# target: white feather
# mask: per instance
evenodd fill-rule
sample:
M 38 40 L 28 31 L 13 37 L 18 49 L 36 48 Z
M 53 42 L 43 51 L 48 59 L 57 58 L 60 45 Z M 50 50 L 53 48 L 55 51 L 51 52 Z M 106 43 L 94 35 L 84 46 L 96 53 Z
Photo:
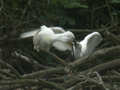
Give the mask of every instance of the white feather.
M 54 47 L 59 50 L 62 51 L 70 50 L 71 52 L 72 48 L 72 43 L 75 38 L 74 34 L 72 32 L 69 31 L 59 34 L 54 35 L 56 36 L 56 40 L 55 38 L 56 41 L 54 41 L 53 46 Z
M 84 56 L 88 56 L 92 54 L 97 46 L 101 43 L 102 39 L 103 39 L 100 33 L 98 32 L 94 32 L 89 34 L 81 41 L 82 42 L 77 43 L 79 47 L 75 47 L 74 45 L 74 51 L 75 57 L 76 59 Z M 79 49 L 80 46 L 81 48 L 79 55 L 77 53 Z M 77 51 L 77 49 L 78 49 L 78 50 Z M 76 54 L 77 54 L 77 55 L 76 56 Z
M 61 27 L 48 27 L 50 28 L 56 33 L 64 33 L 66 31 Z
M 62 33 L 57 33 L 57 34 L 51 29 L 53 28 L 46 27 L 45 25 L 40 27 L 41 31 L 38 31 L 34 36 L 33 40 L 34 48 L 38 51 L 40 50 L 38 49 L 43 49 L 49 51 L 49 50 L 52 46 L 61 51 L 70 50 L 72 50 L 69 48 L 72 48 L 72 43 L 75 37 L 73 33 L 69 31 Z
M 41 30 L 36 33 L 33 38 L 34 49 L 38 51 L 41 49 L 45 49 L 43 50 L 49 51 L 50 48 L 53 41 L 54 33 L 52 30 L 44 25 L 40 27 Z
M 36 33 L 37 32 L 41 29 L 37 29 L 35 30 L 34 30 L 27 32 L 21 34 L 20 37 L 20 38 L 24 38 L 33 37 Z
M 33 37 L 37 32 L 41 30 L 40 28 L 38 29 L 37 29 L 23 33 L 20 35 L 20 38 L 26 38 Z M 64 33 L 65 31 L 63 28 L 59 27 L 48 27 L 52 30 L 53 30 L 54 33 Z M 41 26 L 44 27 L 46 25 Z M 43 28 L 42 30 L 44 30 Z

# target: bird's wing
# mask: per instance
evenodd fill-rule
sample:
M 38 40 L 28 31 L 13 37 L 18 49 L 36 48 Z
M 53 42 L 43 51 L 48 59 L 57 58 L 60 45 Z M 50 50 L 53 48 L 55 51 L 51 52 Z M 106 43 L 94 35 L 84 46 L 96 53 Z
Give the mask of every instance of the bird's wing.
M 71 51 L 72 49 L 72 45 L 68 43 L 60 41 L 57 41 L 53 43 L 53 47 L 60 51 L 64 51 L 69 50 Z
M 27 38 L 32 37 L 41 29 L 37 29 L 27 32 L 21 34 L 20 37 L 21 38 Z
M 40 28 L 26 32 L 21 34 L 20 37 L 20 38 L 24 38 L 22 39 L 27 38 L 33 37 L 37 32 L 38 32 L 45 29 L 48 29 L 47 26 L 43 25 L 41 26 L 40 27 Z
M 96 47 L 103 39 L 100 33 L 96 32 L 92 32 L 94 33 L 89 34 L 89 38 L 87 43 L 88 47 L 90 45 L 91 46 L 95 46 Z
M 98 32 L 94 32 L 90 34 L 85 37 L 85 39 L 81 42 L 87 42 L 86 45 L 87 45 L 87 49 L 86 49 L 88 54 L 91 54 L 93 51 L 100 43 L 103 39 L 100 33 Z
M 42 27 L 41 25 L 39 29 L 37 29 L 23 33 L 20 35 L 20 38 L 26 38 L 33 37 L 36 33 L 37 32 L 41 30 L 49 29 L 53 31 L 55 33 L 64 33 L 65 31 L 63 28 L 59 27 L 48 27 L 44 25 L 42 25 Z
M 50 28 L 54 31 L 52 32 L 59 33 L 64 33 L 66 31 L 61 27 L 48 27 Z

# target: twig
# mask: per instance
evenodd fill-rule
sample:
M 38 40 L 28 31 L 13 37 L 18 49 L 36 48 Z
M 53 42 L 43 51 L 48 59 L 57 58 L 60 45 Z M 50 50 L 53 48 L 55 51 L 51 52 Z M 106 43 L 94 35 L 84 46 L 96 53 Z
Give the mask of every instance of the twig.
M 0 9 L 0 13 L 4 7 L 4 0 L 1 0 L 1 4 L 0 5 L 1 5 Z
M 17 57 L 18 57 L 25 60 L 26 61 L 30 63 L 34 66 L 37 66 L 35 67 L 46 69 L 47 69 L 52 67 L 46 66 L 45 66 L 41 64 L 35 59 L 32 57 L 30 56 L 32 55 L 29 55 L 23 52 L 21 53 L 16 51 L 15 53 Z M 28 57 L 27 58 L 27 56 L 28 56 Z
M 70 79 L 66 80 L 63 84 L 63 85 L 65 88 L 69 88 L 75 85 L 79 82 L 81 82 L 85 81 L 85 78 L 83 77 L 81 78 L 77 75 L 72 76 L 74 75 L 72 75 Z
M 107 35 L 104 35 L 116 44 L 116 45 L 120 45 L 120 40 L 117 38 L 119 37 L 117 37 L 113 34 L 107 30 L 105 31 L 106 33 L 105 34 Z
M 112 70 L 113 73 L 119 76 L 120 76 L 120 73 L 114 70 Z
M 39 80 L 29 79 L 19 79 L 15 80 L 1 80 L 0 82 L 0 86 L 9 86 L 9 90 L 11 87 L 12 89 L 19 88 L 26 86 L 32 86 L 35 85 L 33 86 L 37 85 L 41 85 L 45 87 L 52 88 L 54 88 L 58 90 L 65 90 L 62 86 L 55 83 L 44 80 L 40 79 Z
M 26 7 L 21 11 L 23 11 L 21 16 L 20 17 L 20 21 L 19 22 L 15 27 L 15 29 L 23 23 L 23 18 L 25 18 L 25 15 L 29 6 L 31 5 L 32 0 L 28 0 Z
M 54 57 L 56 61 L 64 66 L 69 65 L 65 62 L 66 61 L 60 58 L 56 55 L 52 53 L 49 51 L 43 50 L 45 49 L 40 49 L 40 51 L 44 52 Z
M 3 66 L 4 65 L 10 69 L 11 69 L 11 70 L 19 79 L 21 76 L 17 70 L 9 64 L 5 62 L 2 60 L 0 60 L 0 62 Z
M 10 79 L 12 78 L 10 77 L 8 77 L 1 73 L 0 74 L 0 79 L 5 79 L 3 80 Z
M 65 66 L 69 65 L 65 62 L 66 61 L 62 59 L 56 55 L 50 52 L 48 52 L 49 54 L 55 58 L 57 58 L 54 60 L 58 61 Z
M 78 74 L 75 76 L 74 75 L 75 78 L 68 80 L 67 79 L 67 84 L 65 84 L 63 85 L 67 88 L 69 88 L 73 86 L 74 87 L 73 90 L 76 88 L 77 88 L 83 84 L 90 82 L 95 84 L 98 85 L 99 85 L 98 81 L 89 77 L 89 76 Z
M 0 73 L 4 75 L 5 76 L 7 76 L 11 78 L 16 78 L 16 76 L 12 74 L 11 74 L 8 72 L 1 70 L 0 69 Z
M 104 82 L 101 76 L 98 72 L 93 72 L 96 73 L 97 76 L 99 81 L 99 84 L 101 84 L 105 90 L 109 90 L 110 89 L 106 87 Z
M 76 60 L 70 64 L 69 64 L 72 70 L 74 70 L 74 68 L 76 68 L 80 66 L 82 64 L 84 64 L 91 61 L 93 62 L 94 61 L 99 60 L 105 57 L 114 55 L 117 56 L 118 55 L 119 57 L 120 53 L 120 45 L 116 46 L 114 46 L 107 48 L 102 49 L 97 51 L 92 55 L 88 58 L 89 57 L 84 57 L 80 59 Z
M 112 75 L 102 75 L 103 80 L 107 82 L 111 82 L 109 81 L 116 82 L 120 82 L 120 76 Z
M 115 24 L 114 23 L 114 18 L 112 14 L 110 5 L 109 4 L 109 0 L 105 0 L 105 3 L 108 9 L 109 14 L 111 19 L 111 25 Z
M 120 65 L 120 59 L 115 59 L 117 60 L 113 60 L 102 64 L 97 65 L 94 67 L 89 69 L 82 72 L 81 73 L 95 72 L 95 71 L 99 72 L 104 70 L 107 69 L 115 67 Z
M 55 68 L 52 68 L 40 71 L 31 73 L 32 74 L 26 74 L 21 78 L 41 78 L 55 73 L 65 73 L 64 68 L 65 67 L 59 67 Z

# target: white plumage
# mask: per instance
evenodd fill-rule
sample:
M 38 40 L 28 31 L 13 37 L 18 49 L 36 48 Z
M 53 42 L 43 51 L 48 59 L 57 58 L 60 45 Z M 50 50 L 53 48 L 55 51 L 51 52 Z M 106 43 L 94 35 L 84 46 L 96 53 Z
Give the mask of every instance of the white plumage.
M 20 35 L 20 38 L 27 38 L 32 37 L 37 33 L 35 32 L 41 31 L 40 27 L 39 29 L 37 29 L 23 33 Z M 58 33 L 64 33 L 66 31 L 61 27 L 49 27 L 53 32 L 57 34 Z
M 73 53 L 76 59 L 77 59 L 84 56 L 88 56 L 92 54 L 95 49 L 100 43 L 102 41 L 102 37 L 100 33 L 98 32 L 94 32 L 89 34 L 81 41 L 76 43 L 77 44 L 73 46 Z
M 60 33 L 64 33 L 66 31 L 61 27 L 48 27 L 50 28 L 54 31 L 53 32 L 57 33 L 55 34 Z
M 26 38 L 33 37 L 36 33 L 37 32 L 41 30 L 39 29 L 35 29 L 37 30 L 34 30 L 27 32 L 21 34 L 20 37 L 20 38 L 24 38 L 22 39 Z
M 36 33 L 33 37 L 33 39 L 34 49 L 38 51 L 41 49 L 43 49 L 47 51 L 49 51 L 50 48 L 52 44 L 54 37 L 54 33 L 51 29 L 46 27 L 47 26 L 41 26 L 40 30 L 37 32 Z
M 72 51 L 73 43 L 73 42 L 75 39 L 75 37 L 73 33 L 69 31 L 66 31 L 66 32 L 58 34 L 55 34 L 56 38 L 56 40 L 53 44 L 53 48 L 54 46 L 57 50 L 62 51 L 66 51 L 67 50 Z
M 68 31 L 67 31 L 63 33 L 54 34 L 56 33 L 51 29 L 53 28 L 46 27 L 44 24 L 42 27 L 41 25 L 41 30 L 36 33 L 33 38 L 33 40 L 34 48 L 38 51 L 41 49 L 43 49 L 47 51 L 49 51 L 49 50 L 52 46 L 61 51 L 72 50 L 72 43 L 75 38 L 74 34 L 72 32 Z M 59 46 L 58 44 L 59 42 Z
M 94 32 L 87 35 L 82 41 L 74 43 L 73 42 L 75 38 L 74 34 L 73 33 L 69 31 L 65 31 L 63 28 L 59 27 L 48 27 L 44 25 L 39 28 L 41 29 L 38 29 L 28 32 L 21 34 L 20 38 L 24 38 L 33 37 L 33 39 L 34 49 L 38 51 L 41 49 L 43 49 L 47 51 L 49 51 L 51 47 L 55 47 L 57 50 L 62 51 L 70 50 L 75 57 L 75 59 L 77 59 L 84 56 L 88 56 L 92 54 L 97 46 L 99 45 L 102 40 L 102 37 L 99 32 Z
M 33 39 L 34 49 L 38 51 L 41 49 L 43 49 L 47 51 L 49 51 L 49 50 L 52 46 L 56 48 L 56 49 L 61 51 L 72 50 L 73 41 L 75 38 L 74 34 L 72 32 L 68 31 L 64 32 L 66 31 L 62 28 L 60 27 L 48 27 L 44 25 L 40 27 L 40 29 L 25 33 L 24 33 L 19 37 L 23 38 L 32 37 L 33 35 Z

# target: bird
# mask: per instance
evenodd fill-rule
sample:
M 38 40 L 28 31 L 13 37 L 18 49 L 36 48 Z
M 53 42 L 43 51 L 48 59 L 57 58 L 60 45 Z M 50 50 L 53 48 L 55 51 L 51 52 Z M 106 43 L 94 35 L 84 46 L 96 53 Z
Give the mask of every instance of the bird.
M 20 35 L 20 38 L 24 39 L 25 38 L 33 37 L 36 33 L 37 32 L 42 30 L 39 28 L 37 29 L 23 33 Z M 48 27 L 51 28 L 53 32 L 57 34 L 58 33 L 62 33 L 66 32 L 62 27 L 58 27 L 57 26 L 53 27 Z
M 56 38 L 57 40 L 53 43 L 53 47 L 60 51 L 68 51 L 66 50 L 71 51 L 73 50 L 72 46 L 73 48 L 73 45 L 76 41 L 75 37 L 73 33 L 69 31 L 66 31 L 66 32 L 58 34 L 56 34 Z
M 78 59 L 85 56 L 87 57 L 91 55 L 94 51 L 96 47 L 100 44 L 103 39 L 101 34 L 98 32 L 93 32 L 89 34 L 83 39 L 83 40 L 79 42 L 78 40 L 76 43 L 76 45 L 73 45 L 73 53 L 71 54 L 74 54 L 74 58 L 77 59 Z
M 65 31 L 63 28 L 59 27 L 48 27 L 44 25 L 43 25 L 39 28 L 41 29 L 39 29 L 25 33 L 21 34 L 20 38 L 21 37 L 22 38 L 33 37 L 33 41 L 34 49 L 39 52 L 40 49 L 42 49 L 46 51 L 49 51 L 51 47 L 53 47 L 60 51 L 64 51 L 68 50 L 72 51 L 72 48 L 73 42 L 75 38 L 74 34 L 73 33 L 69 31 Z

